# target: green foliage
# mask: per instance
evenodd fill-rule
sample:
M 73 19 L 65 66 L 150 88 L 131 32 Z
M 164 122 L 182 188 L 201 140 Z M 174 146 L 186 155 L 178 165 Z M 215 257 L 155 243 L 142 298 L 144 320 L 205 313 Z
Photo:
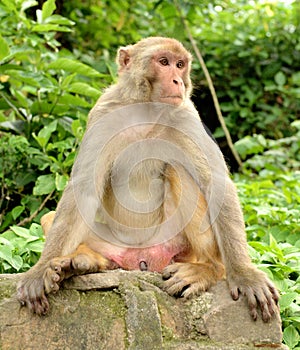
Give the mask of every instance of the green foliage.
M 38 3 L 34 1 L 19 1 L 3 1 L 0 5 L 0 127 L 3 131 L 0 135 L 0 180 L 2 189 L 0 195 L 0 231 L 6 229 L 11 224 L 25 221 L 32 217 L 36 220 L 48 209 L 55 205 L 68 180 L 78 144 L 82 137 L 88 111 L 100 94 L 100 89 L 112 80 L 105 69 L 101 72 L 92 67 L 77 60 L 72 52 L 62 48 L 56 38 L 57 34 L 71 32 L 75 22 L 54 13 L 56 5 L 54 0 L 44 1 L 43 8 L 35 11 L 36 20 L 27 14 Z
M 17 271 L 20 272 L 28 270 L 29 267 L 36 263 L 43 248 L 44 239 L 42 230 L 40 225 L 36 224 L 32 224 L 29 229 L 16 226 L 12 226 L 8 231 L 0 235 L 0 273 L 8 273 Z
M 291 134 L 290 122 L 299 118 L 300 97 L 300 33 L 300 5 L 299 1 L 288 2 L 281 0 L 270 2 L 257 1 L 253 2 L 216 0 L 210 1 L 177 0 L 182 15 L 187 21 L 192 34 L 204 58 L 213 80 L 221 104 L 221 108 L 232 136 L 236 140 L 248 134 L 261 133 L 270 138 L 280 138 Z M 103 1 L 91 0 L 87 2 L 69 0 L 63 7 L 62 11 L 77 23 L 74 31 L 65 35 L 74 48 L 83 48 L 92 57 L 96 52 L 98 56 L 110 58 L 112 62 L 118 46 L 135 42 L 143 37 L 153 35 L 172 36 L 182 41 L 188 47 L 192 47 L 183 28 L 179 13 L 174 1 L 165 1 L 153 0 L 145 2 L 136 1 Z M 204 76 L 197 59 L 195 58 L 193 78 L 197 95 L 206 102 L 210 95 Z M 196 101 L 206 122 L 210 125 L 214 108 L 211 102 L 204 104 Z M 224 137 L 223 131 L 219 128 L 214 134 L 218 137 Z M 97 62 L 97 67 L 101 67 L 102 62 Z M 214 121 L 213 128 L 218 123 Z M 89 59 L 84 55 L 83 59 Z
M 288 5 L 285 1 L 265 2 L 234 2 L 214 1 L 214 6 L 200 5 L 188 8 L 187 15 L 191 28 L 201 50 L 215 85 L 221 104 L 221 108 L 231 133 L 236 140 L 248 134 L 261 133 L 271 138 L 280 138 L 291 134 L 290 122 L 299 118 L 300 100 L 299 70 L 300 66 L 300 20 L 299 16 L 300 4 L 297 0 Z M 201 81 L 199 86 L 200 90 L 205 89 L 206 82 Z M 203 74 L 197 71 L 197 83 Z M 223 134 L 219 129 L 218 136 Z
M 300 199 L 300 121 L 295 121 L 292 125 L 296 131 L 294 135 L 277 141 L 265 139 L 262 135 L 244 138 L 236 143 L 237 148 L 243 157 L 255 154 L 244 163 L 244 174 L 235 174 L 234 179 L 237 185 L 241 202 L 243 207 L 251 254 L 254 262 L 271 277 L 281 292 L 280 307 L 284 330 L 284 340 L 291 350 L 300 346 L 300 227 L 299 223 Z

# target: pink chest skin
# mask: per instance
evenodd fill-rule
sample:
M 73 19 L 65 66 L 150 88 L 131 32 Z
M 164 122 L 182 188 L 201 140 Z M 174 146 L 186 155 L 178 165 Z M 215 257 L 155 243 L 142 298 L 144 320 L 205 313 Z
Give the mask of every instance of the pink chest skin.
M 160 244 L 162 245 L 158 245 L 146 248 L 133 248 L 121 249 L 117 252 L 111 254 L 106 252 L 105 255 L 108 259 L 116 263 L 120 267 L 126 270 L 141 270 L 141 263 L 146 266 L 145 270 L 156 272 L 162 272 L 162 270 L 172 262 L 172 259 L 182 250 L 178 247 L 171 247 L 165 244 Z

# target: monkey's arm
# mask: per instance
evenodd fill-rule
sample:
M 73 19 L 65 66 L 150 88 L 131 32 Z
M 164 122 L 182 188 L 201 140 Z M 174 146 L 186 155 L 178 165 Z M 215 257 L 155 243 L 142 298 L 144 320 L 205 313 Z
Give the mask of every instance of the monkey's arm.
M 278 292 L 266 275 L 252 264 L 249 256 L 243 217 L 235 185 L 230 178 L 228 172 L 224 159 L 218 147 L 206 133 L 195 111 L 192 113 L 184 113 L 185 123 L 181 124 L 179 129 L 189 136 L 189 140 L 185 139 L 181 146 L 186 154 L 190 157 L 194 173 L 188 169 L 204 195 L 208 205 L 208 210 L 211 224 L 226 270 L 227 279 L 233 299 L 237 300 L 240 293 L 247 297 L 251 315 L 255 320 L 257 317 L 257 307 L 261 308 L 263 321 L 268 321 L 277 309 L 277 304 L 279 297 Z
M 232 297 L 235 301 L 239 298 L 239 294 L 245 295 L 248 301 L 251 316 L 255 321 L 258 317 L 257 308 L 261 308 L 262 317 L 265 322 L 269 321 L 273 314 L 278 310 L 277 306 L 279 295 L 272 283 L 267 277 L 265 273 L 261 271 L 251 263 L 248 253 L 243 217 L 240 207 L 235 187 L 231 180 L 227 178 L 226 186 L 226 190 L 223 203 L 219 215 L 212 224 L 213 231 L 216 237 L 223 261 L 225 265 L 227 279 Z
M 79 172 L 74 174 L 74 170 L 70 181 L 58 205 L 53 225 L 47 234 L 44 249 L 38 262 L 30 270 L 23 274 L 18 284 L 18 298 L 22 305 L 26 305 L 34 312 L 38 314 L 43 314 L 47 313 L 49 306 L 46 293 L 50 288 L 46 288 L 45 283 L 50 279 L 45 274 L 51 270 L 51 261 L 55 258 L 73 253 L 81 243 L 85 242 L 90 233 L 91 229 L 83 218 L 85 213 L 80 211 L 81 207 L 78 204 L 78 199 L 83 199 L 79 195 L 84 195 L 85 202 L 81 203 L 82 208 L 89 208 L 94 206 L 98 194 L 93 194 L 93 196 L 89 201 L 89 180 L 93 174 L 88 167 L 83 166 L 84 175 Z M 106 180 L 105 176 L 107 169 L 97 172 L 97 185 L 102 191 Z M 84 154 L 80 155 L 79 159 L 85 159 Z M 95 177 L 91 179 L 95 182 Z M 96 213 L 97 206 L 94 209 Z
M 69 184 L 64 193 L 59 203 L 53 225 L 47 234 L 44 249 L 38 262 L 28 271 L 22 275 L 18 284 L 18 299 L 22 305 L 27 305 L 30 309 L 38 314 L 44 314 L 48 311 L 49 305 L 45 294 L 44 277 L 44 273 L 50 265 L 50 261 L 55 257 L 62 255 L 65 248 L 75 250 L 78 245 L 79 238 L 75 231 L 73 236 L 72 234 L 73 230 L 78 224 L 78 220 L 79 214 L 76 209 L 75 202 L 73 198 L 71 185 Z

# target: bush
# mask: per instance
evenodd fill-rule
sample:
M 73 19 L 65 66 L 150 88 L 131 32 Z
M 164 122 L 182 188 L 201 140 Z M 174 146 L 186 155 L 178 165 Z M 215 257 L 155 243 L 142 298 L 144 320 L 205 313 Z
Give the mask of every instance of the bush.
M 47 0 L 41 9 L 36 11 L 36 22 L 26 14 L 35 5 L 37 1 L 6 1 L 0 3 L 0 126 L 3 131 L 0 135 L 0 179 L 2 186 L 0 201 L 0 231 L 17 222 L 25 224 L 33 219 L 38 220 L 46 207 L 50 209 L 56 206 L 57 201 L 68 180 L 78 144 L 82 137 L 88 112 L 100 94 L 100 89 L 111 81 L 111 76 L 78 61 L 70 51 L 63 49 L 56 39 L 56 34 L 70 32 L 75 23 L 59 15 L 53 14 L 56 7 L 54 0 Z
M 246 226 L 252 259 L 261 269 L 268 273 L 281 292 L 280 307 L 284 330 L 284 340 L 290 349 L 300 349 L 300 235 L 299 224 L 300 202 L 300 121 L 291 124 L 296 131 L 294 136 L 281 139 L 277 141 L 265 139 L 261 134 L 253 137 L 247 137 L 237 142 L 236 146 L 242 157 L 251 156 L 244 164 L 244 175 L 235 174 L 234 179 L 239 191 L 239 196 L 244 210 Z

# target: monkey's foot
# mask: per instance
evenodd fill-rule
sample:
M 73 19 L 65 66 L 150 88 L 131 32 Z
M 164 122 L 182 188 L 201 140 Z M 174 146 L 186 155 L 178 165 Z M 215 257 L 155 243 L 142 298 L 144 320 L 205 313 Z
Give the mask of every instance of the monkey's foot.
M 49 293 L 58 291 L 60 283 L 64 280 L 69 278 L 72 276 L 98 272 L 107 268 L 109 261 L 105 258 L 99 254 L 95 252 L 85 245 L 81 244 L 74 253 L 69 255 L 55 258 L 51 260 L 49 266 L 46 270 L 44 274 L 44 279 L 45 291 L 47 294 Z
M 278 304 L 279 296 L 278 292 L 272 283 L 263 272 L 254 267 L 252 267 L 238 274 L 235 278 L 229 274 L 227 278 L 232 298 L 238 300 L 240 294 L 244 295 L 247 299 L 251 317 L 256 320 L 258 316 L 258 309 L 260 309 L 262 318 L 264 322 L 268 322 L 275 313 L 279 311 Z
M 212 264 L 208 263 L 175 263 L 166 267 L 163 272 L 164 285 L 163 287 L 166 292 L 171 295 L 176 296 L 180 296 L 186 298 L 199 294 L 199 292 L 208 290 L 210 287 L 223 277 L 224 271 L 223 267 L 221 265 L 218 268 Z

